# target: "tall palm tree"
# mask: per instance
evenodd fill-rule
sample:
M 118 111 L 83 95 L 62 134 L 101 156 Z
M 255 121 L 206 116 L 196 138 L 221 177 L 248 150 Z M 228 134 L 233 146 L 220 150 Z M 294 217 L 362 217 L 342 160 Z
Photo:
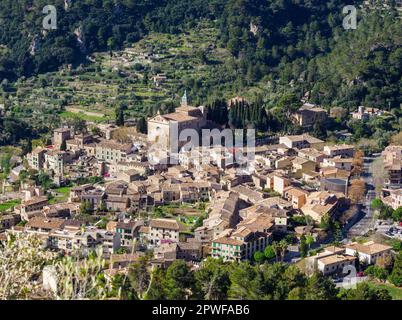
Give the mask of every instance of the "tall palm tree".
M 309 233 L 306 237 L 306 243 L 308 246 L 309 251 L 311 246 L 314 242 L 314 237 L 310 234 Z
M 276 262 L 278 262 L 278 258 L 280 255 L 280 247 L 278 242 L 274 241 L 273 240 L 272 247 L 275 253 Z
M 283 262 L 286 252 L 288 248 L 288 244 L 286 240 L 282 239 L 279 243 L 280 250 L 281 256 L 280 254 L 281 258 L 281 262 Z

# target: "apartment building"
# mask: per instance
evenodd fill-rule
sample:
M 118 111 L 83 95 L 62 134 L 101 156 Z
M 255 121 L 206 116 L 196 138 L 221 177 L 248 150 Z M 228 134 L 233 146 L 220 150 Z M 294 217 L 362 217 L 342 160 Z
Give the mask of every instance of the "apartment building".
M 304 135 L 294 135 L 284 136 L 279 138 L 279 143 L 284 145 L 289 148 L 298 149 L 313 148 L 317 150 L 322 150 L 322 149 L 324 145 L 324 141 L 321 140 L 311 136 L 307 134 L 302 134 Z
M 298 157 L 296 157 L 292 162 L 292 171 L 295 178 L 301 178 L 303 174 L 304 173 L 313 172 L 315 171 L 317 166 L 316 162 L 304 158 Z
M 402 207 L 402 189 L 398 189 L 396 190 L 390 190 L 390 194 L 391 206 L 394 210 L 399 209 L 397 208 Z
M 293 122 L 303 127 L 309 127 L 313 125 L 314 123 L 319 122 L 324 122 L 328 119 L 328 114 L 326 110 L 313 104 L 307 103 L 306 103 L 294 114 L 293 115 Z
M 312 217 L 316 222 L 320 223 L 322 218 L 326 215 L 332 217 L 336 214 L 338 209 L 342 206 L 343 202 L 342 200 L 346 197 L 340 193 L 331 193 L 327 191 L 318 191 L 314 192 L 307 196 L 306 204 L 301 207 L 301 211 L 302 211 L 304 215 L 308 215 Z
M 44 165 L 45 159 L 45 155 L 47 150 L 43 148 L 39 147 L 36 147 L 31 153 L 27 154 L 27 159 L 29 167 L 36 170 L 42 170 Z
M 249 212 L 249 216 L 239 223 L 236 227 L 236 229 L 228 229 L 218 237 L 212 240 L 211 255 L 216 258 L 221 257 L 226 261 L 230 261 L 251 260 L 255 252 L 260 251 L 264 251 L 265 247 L 269 244 L 272 239 L 272 234 L 275 229 L 275 225 L 276 217 L 273 216 L 272 212 L 267 212 L 264 210 L 261 212 L 256 211 L 252 213 Z
M 47 152 L 46 152 L 45 156 L 44 169 L 48 171 L 52 171 L 57 175 L 63 175 L 64 171 L 65 164 L 66 164 L 72 161 L 75 156 L 75 155 L 70 152 L 61 151 L 57 150 L 51 150 Z
M 229 235 L 227 235 L 217 238 L 212 241 L 211 250 L 211 256 L 215 258 L 223 258 L 224 261 L 232 261 L 251 260 L 255 252 L 264 250 L 271 240 L 271 234 L 257 231 L 254 232 L 245 226 L 233 230 Z
M 113 231 L 114 231 L 120 234 L 121 244 L 122 246 L 127 247 L 131 247 L 133 244 L 133 240 L 137 238 L 138 236 L 138 231 L 140 227 L 144 224 L 143 221 L 135 221 L 127 219 L 126 219 L 122 221 L 115 222 L 115 227 Z
M 346 254 L 353 256 L 358 255 L 359 261 L 364 263 L 371 264 L 375 264 L 378 258 L 383 257 L 391 252 L 392 246 L 385 245 L 371 241 L 361 244 L 356 242 L 351 244 L 345 245 L 345 249 Z
M 59 129 L 55 129 L 53 135 L 53 143 L 55 147 L 55 148 L 59 149 L 63 143 L 64 142 L 71 138 L 71 129 L 69 128 L 57 128 Z
M 103 190 L 97 189 L 93 189 L 95 190 L 90 190 L 84 193 L 82 193 L 80 198 L 82 202 L 84 202 L 89 203 L 92 209 L 94 210 L 100 208 L 101 206 L 104 202 L 105 197 L 105 193 Z
M 149 224 L 149 234 L 148 236 L 150 244 L 154 246 L 157 246 L 163 243 L 175 242 L 179 242 L 179 233 L 180 227 L 177 221 L 173 219 L 152 219 Z
M 357 110 L 357 111 L 351 113 L 353 119 L 366 121 L 373 117 L 380 116 L 386 113 L 384 111 L 377 108 L 373 108 L 369 107 L 359 106 Z
M 132 152 L 133 145 L 130 143 L 119 143 L 115 141 L 109 140 L 102 140 L 98 143 L 96 143 L 95 150 L 95 155 L 98 160 L 102 160 L 104 161 L 113 163 L 125 161 L 127 160 L 127 155 Z
M 323 273 L 324 275 L 328 275 L 336 273 L 342 273 L 345 267 L 350 266 L 354 266 L 356 258 L 356 257 L 348 255 L 335 254 L 320 258 L 317 261 L 317 269 Z
M 383 163 L 384 161 L 384 167 L 387 172 L 387 179 L 386 183 L 393 185 L 398 185 L 396 186 L 402 185 L 402 146 L 387 146 L 382 153 Z
M 28 221 L 31 217 L 33 215 L 40 212 L 43 208 L 45 206 L 48 204 L 48 200 L 46 196 L 42 196 L 40 197 L 36 197 L 32 199 L 28 200 L 24 200 L 21 204 L 15 207 L 15 212 L 21 215 L 21 218 L 26 221 Z
M 208 218 L 203 220 L 203 225 L 195 230 L 195 239 L 204 243 L 208 242 L 214 238 L 216 238 L 225 230 L 229 228 L 234 228 L 240 220 L 239 214 L 239 210 L 244 209 L 246 206 L 244 202 L 240 198 L 238 193 L 230 191 L 222 191 L 217 193 L 211 203 L 208 207 L 207 210 L 211 209 Z
M 313 148 L 306 148 L 298 151 L 298 155 L 301 159 L 302 158 L 315 162 L 317 164 L 322 163 L 323 161 L 327 156 L 326 154 L 317 150 Z
M 307 196 L 309 195 L 309 192 L 299 188 L 295 187 L 289 187 L 284 189 L 284 193 L 283 197 L 290 202 L 291 202 L 294 209 L 298 209 L 302 208 L 305 204 L 307 200 Z
M 8 229 L 9 229 L 17 224 L 21 221 L 21 218 L 19 214 L 6 214 L 8 215 L 2 214 L 4 215 L 0 215 L 0 232 L 2 232 Z
M 326 167 L 330 167 L 348 171 L 351 171 L 352 169 L 353 159 L 351 158 L 341 158 L 341 156 L 337 156 L 333 158 L 325 158 L 321 166 L 325 168 Z
M 340 145 L 324 146 L 324 150 L 323 150 L 326 155 L 330 157 L 336 157 L 338 156 L 344 158 L 351 158 L 354 156 L 355 148 L 353 145 L 342 144 Z

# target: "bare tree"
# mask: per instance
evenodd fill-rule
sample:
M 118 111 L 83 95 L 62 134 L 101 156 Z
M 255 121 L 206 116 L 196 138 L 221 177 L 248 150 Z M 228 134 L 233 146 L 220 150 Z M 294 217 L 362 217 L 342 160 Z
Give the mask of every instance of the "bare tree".
M 391 137 L 391 145 L 402 145 L 402 132 L 400 132 L 396 134 Z
M 363 179 L 354 179 L 356 180 L 352 180 L 350 189 L 349 190 L 349 197 L 354 205 L 360 202 L 363 197 L 365 193 L 365 183 Z
M 379 159 L 374 160 L 370 168 L 371 173 L 373 177 L 373 182 L 374 184 L 377 197 L 381 196 L 381 191 L 386 181 L 388 180 L 389 176 L 388 171 L 385 169 L 384 164 L 384 159 L 381 157 L 377 158 Z
M 352 173 L 357 176 L 361 176 L 360 175 L 363 169 L 363 162 L 364 152 L 360 150 L 357 150 L 355 153 L 352 163 L 353 167 Z

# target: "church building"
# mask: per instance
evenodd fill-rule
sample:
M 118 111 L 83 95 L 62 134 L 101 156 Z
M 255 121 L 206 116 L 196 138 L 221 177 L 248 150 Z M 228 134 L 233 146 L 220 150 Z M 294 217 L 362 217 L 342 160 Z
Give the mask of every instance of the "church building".
M 157 144 L 162 148 L 166 150 L 170 150 L 172 146 L 171 143 L 171 139 L 175 139 L 179 137 L 181 132 L 185 129 L 194 129 L 201 133 L 201 129 L 206 126 L 207 121 L 206 116 L 206 111 L 204 106 L 196 107 L 188 105 L 186 92 L 182 98 L 181 106 L 175 109 L 175 112 L 168 114 L 162 115 L 159 113 L 154 117 L 148 120 L 148 142 L 151 144 Z M 178 146 L 179 148 L 187 142 L 181 142 Z M 177 134 L 173 131 L 177 128 Z

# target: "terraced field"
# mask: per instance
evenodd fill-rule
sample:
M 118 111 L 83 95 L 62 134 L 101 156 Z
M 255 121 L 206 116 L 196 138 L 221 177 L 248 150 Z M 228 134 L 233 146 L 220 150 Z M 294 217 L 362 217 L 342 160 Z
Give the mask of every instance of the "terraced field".
M 97 53 L 89 57 L 90 63 L 73 68 L 66 65 L 59 71 L 27 79 L 22 78 L 14 84 L 9 97 L 9 102 L 19 116 L 33 124 L 40 129 L 57 126 L 68 119 L 77 118 L 92 122 L 114 121 L 116 106 L 123 105 L 127 106 L 126 117 L 151 116 L 159 110 L 167 112 L 177 105 L 185 89 L 194 104 L 206 103 L 207 97 L 213 96 L 216 90 L 216 96 L 229 98 L 239 94 L 252 98 L 262 91 L 266 91 L 266 85 L 259 84 L 240 90 L 233 90 L 232 75 L 225 71 L 225 66 L 232 58 L 228 51 L 219 47 L 217 43 L 217 30 L 208 22 L 201 22 L 199 26 L 186 33 L 175 35 L 153 33 L 131 46 L 121 51 Z M 166 74 L 166 80 L 159 84 L 154 83 L 153 77 L 159 74 Z
M 0 213 L 2 213 L 12 208 L 21 203 L 21 200 L 17 199 L 16 200 L 12 200 L 1 203 L 0 204 Z

